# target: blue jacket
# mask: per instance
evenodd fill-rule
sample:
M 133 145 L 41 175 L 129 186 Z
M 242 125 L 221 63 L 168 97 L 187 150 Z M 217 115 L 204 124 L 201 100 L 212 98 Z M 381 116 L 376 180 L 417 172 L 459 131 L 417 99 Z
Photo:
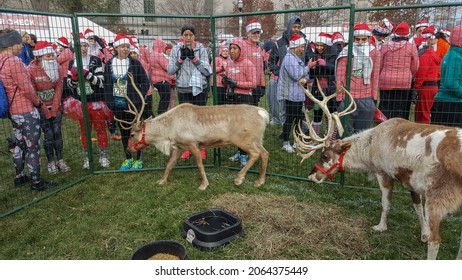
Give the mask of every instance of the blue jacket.
M 307 65 L 306 67 L 303 60 L 294 54 L 293 54 L 291 50 L 288 50 L 286 55 L 283 60 L 280 69 L 278 83 L 277 100 L 289 100 L 293 102 L 305 102 L 305 94 L 303 89 L 298 85 L 298 81 L 302 78 L 309 79 L 309 70 Z
M 21 53 L 17 55 L 18 59 L 19 57 L 25 65 L 28 66 L 32 60 L 29 55 L 28 48 L 28 46 L 24 43 L 22 43 L 22 49 Z

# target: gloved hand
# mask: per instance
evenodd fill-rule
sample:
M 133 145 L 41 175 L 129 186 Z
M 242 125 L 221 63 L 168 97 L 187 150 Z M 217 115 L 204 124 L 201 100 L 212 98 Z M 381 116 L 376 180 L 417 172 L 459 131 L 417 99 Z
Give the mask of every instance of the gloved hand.
M 104 49 L 106 46 L 100 37 L 99 37 L 95 35 L 93 36 L 96 43 L 98 43 L 98 45 L 102 48 L 100 49 Z
M 233 80 L 235 79 L 227 78 L 227 86 L 231 88 L 235 88 L 237 85 L 237 81 Z
M 188 50 L 187 48 L 183 46 L 183 47 L 180 48 L 180 58 L 181 60 L 185 60 L 187 58 Z
M 187 57 L 191 60 L 193 60 L 195 58 L 195 54 L 193 49 L 191 49 L 187 48 Z
M 90 80 L 92 78 L 93 74 L 87 69 L 83 69 L 83 73 L 86 80 Z
M 71 70 L 71 75 L 72 73 L 71 80 L 74 81 L 78 81 L 78 77 L 77 70 L 75 67 L 72 67 Z
M 324 59 L 320 58 L 317 59 L 317 64 L 321 66 L 325 66 L 326 65 L 326 61 Z

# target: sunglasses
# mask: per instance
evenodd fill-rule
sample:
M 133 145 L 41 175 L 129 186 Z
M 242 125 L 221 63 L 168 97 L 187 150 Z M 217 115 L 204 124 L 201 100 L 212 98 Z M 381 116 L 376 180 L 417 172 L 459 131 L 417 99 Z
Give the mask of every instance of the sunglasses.
M 366 38 L 360 38 L 356 37 L 353 39 L 357 42 L 367 42 L 368 40 L 367 36 Z
M 253 31 L 255 32 L 251 32 L 251 34 L 260 34 L 262 32 L 258 31 Z

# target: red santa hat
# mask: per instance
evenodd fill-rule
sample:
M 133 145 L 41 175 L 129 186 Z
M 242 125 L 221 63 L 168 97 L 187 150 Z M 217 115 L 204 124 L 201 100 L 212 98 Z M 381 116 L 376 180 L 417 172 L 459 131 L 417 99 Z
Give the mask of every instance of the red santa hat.
M 343 34 L 340 32 L 334 32 L 331 36 L 332 45 L 333 44 L 339 42 L 345 42 Z
M 88 42 L 85 37 L 83 33 L 79 33 L 79 35 L 80 43 L 82 44 L 84 43 L 88 45 Z
M 165 49 L 165 51 L 173 48 L 173 45 L 171 44 L 166 44 Z
M 356 36 L 370 36 L 372 35 L 370 27 L 366 24 L 368 23 L 362 22 L 364 23 L 356 24 L 354 27 L 354 31 L 353 35 Z
M 428 21 L 427 20 L 423 20 L 418 22 L 417 23 L 415 27 L 417 29 L 421 27 L 428 27 L 429 25 Z
M 295 34 L 290 37 L 289 48 L 295 48 L 306 44 L 306 40 L 300 35 L 299 34 Z
M 262 27 L 260 23 L 256 20 L 251 20 L 247 23 L 246 27 L 246 31 L 247 33 L 251 32 L 260 31 L 260 33 L 263 33 Z
M 131 45 L 130 48 L 130 52 L 134 52 L 137 53 L 138 56 L 140 56 L 140 52 L 139 48 L 135 47 L 137 46 Z
M 96 35 L 95 34 L 94 31 L 89 28 L 87 28 L 84 32 L 85 38 L 91 37 Z
M 414 40 L 415 45 L 418 47 L 420 47 L 424 42 L 425 44 L 425 38 L 421 37 L 415 37 Z
M 404 21 L 402 22 L 396 26 L 394 31 L 393 32 L 394 36 L 397 37 L 408 37 L 410 34 L 410 30 L 409 26 L 407 22 Z
M 435 27 L 433 26 L 429 26 L 425 28 L 422 33 L 422 37 L 428 39 L 428 38 L 433 39 L 434 39 L 437 31 Z
M 59 37 L 56 42 L 59 45 L 63 47 L 68 48 L 69 46 L 69 42 L 67 38 L 65 37 Z
M 46 41 L 40 41 L 36 43 L 36 44 L 33 51 L 33 55 L 37 57 L 38 56 L 42 56 L 46 54 L 53 53 L 54 53 L 54 50 L 52 44 Z
M 448 37 L 452 36 L 451 35 L 451 30 L 448 28 L 444 28 L 441 32 L 447 36 Z
M 332 45 L 332 39 L 331 41 L 332 35 L 324 32 L 320 32 L 317 37 L 316 37 L 314 42 L 317 43 L 322 43 L 328 45 Z
M 128 44 L 132 45 L 131 39 L 126 35 L 122 33 L 118 33 L 115 38 L 113 43 L 113 47 L 116 48 L 122 44 Z
M 385 18 L 380 22 L 379 22 L 378 26 L 375 27 L 372 32 L 373 34 L 378 35 L 384 37 L 390 35 L 393 29 L 395 24 L 391 21 L 386 18 Z

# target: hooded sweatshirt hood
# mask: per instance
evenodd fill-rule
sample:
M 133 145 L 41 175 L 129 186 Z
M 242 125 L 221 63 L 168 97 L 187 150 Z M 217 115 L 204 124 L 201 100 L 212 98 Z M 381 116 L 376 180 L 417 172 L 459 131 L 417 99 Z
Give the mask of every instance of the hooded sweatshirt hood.
M 162 39 L 158 38 L 154 40 L 152 48 L 152 51 L 158 53 L 162 53 L 167 45 Z

